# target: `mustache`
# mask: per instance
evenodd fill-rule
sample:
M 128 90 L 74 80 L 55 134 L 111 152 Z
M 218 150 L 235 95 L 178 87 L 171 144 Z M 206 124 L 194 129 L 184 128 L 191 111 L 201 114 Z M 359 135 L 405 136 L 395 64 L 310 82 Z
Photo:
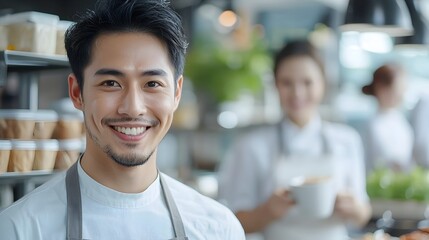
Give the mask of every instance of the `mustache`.
M 124 117 L 122 118 L 108 118 L 102 119 L 102 124 L 111 125 L 109 124 L 118 123 L 130 123 L 130 122 L 142 124 L 152 126 L 158 125 L 159 123 L 159 121 L 155 119 L 141 118 L 136 118 Z

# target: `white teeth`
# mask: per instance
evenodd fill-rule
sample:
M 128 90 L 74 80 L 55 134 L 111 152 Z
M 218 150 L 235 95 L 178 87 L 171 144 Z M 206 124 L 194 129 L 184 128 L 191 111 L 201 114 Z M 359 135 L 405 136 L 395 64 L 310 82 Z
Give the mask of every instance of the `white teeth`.
M 130 135 L 135 136 L 143 133 L 146 129 L 145 127 L 132 128 L 126 127 L 116 127 L 115 125 L 114 129 L 119 132 L 126 134 L 126 135 Z

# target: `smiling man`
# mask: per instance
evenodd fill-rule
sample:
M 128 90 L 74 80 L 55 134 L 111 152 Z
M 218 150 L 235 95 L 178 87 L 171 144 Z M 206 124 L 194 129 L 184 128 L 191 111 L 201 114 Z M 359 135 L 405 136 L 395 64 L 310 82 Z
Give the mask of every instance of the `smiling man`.
M 65 43 L 72 71 L 68 79 L 70 97 L 75 107 L 83 112 L 86 129 L 86 151 L 70 169 L 37 189 L 0 213 L 0 231 L 2 239 L 141 239 L 244 239 L 243 229 L 233 214 L 222 205 L 156 170 L 157 147 L 171 126 L 173 115 L 180 101 L 183 79 L 184 57 L 187 45 L 179 17 L 163 0 L 111 0 L 98 2 L 95 11 L 89 11 L 67 31 Z

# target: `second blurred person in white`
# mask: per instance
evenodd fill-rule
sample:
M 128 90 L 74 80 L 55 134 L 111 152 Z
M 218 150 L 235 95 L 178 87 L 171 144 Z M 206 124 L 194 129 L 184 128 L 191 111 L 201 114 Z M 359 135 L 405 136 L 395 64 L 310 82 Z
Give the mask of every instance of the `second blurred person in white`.
M 412 167 L 413 131 L 410 124 L 405 115 L 400 109 L 407 84 L 405 70 L 401 65 L 390 63 L 381 66 L 374 71 L 372 82 L 362 88 L 363 93 L 374 96 L 378 105 L 377 113 L 368 121 L 365 135 L 364 136 L 365 141 L 367 173 L 377 168 L 390 168 L 397 171 L 403 171 Z

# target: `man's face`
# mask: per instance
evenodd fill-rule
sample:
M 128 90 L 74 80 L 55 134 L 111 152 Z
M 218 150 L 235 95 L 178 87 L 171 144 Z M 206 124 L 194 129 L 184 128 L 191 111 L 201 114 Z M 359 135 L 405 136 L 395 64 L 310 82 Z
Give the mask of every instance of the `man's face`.
M 173 68 L 169 60 L 167 48 L 162 42 L 152 35 L 143 33 L 112 33 L 99 36 L 95 41 L 92 50 L 92 58 L 89 64 L 84 70 L 84 87 L 81 93 L 73 74 L 69 79 L 70 94 L 75 106 L 84 112 L 87 135 L 87 145 L 86 152 L 94 156 L 106 154 L 118 163 L 124 166 L 134 166 L 143 164 L 155 153 L 158 145 L 165 135 L 171 125 L 174 112 L 180 100 L 182 84 L 182 77 L 180 77 L 175 85 Z
M 314 60 L 309 57 L 303 56 L 297 56 L 295 57 L 287 58 L 280 63 L 276 75 L 276 84 L 282 107 L 290 119 L 299 124 L 308 122 L 315 114 L 324 94 L 324 85 L 323 74 L 320 68 Z

